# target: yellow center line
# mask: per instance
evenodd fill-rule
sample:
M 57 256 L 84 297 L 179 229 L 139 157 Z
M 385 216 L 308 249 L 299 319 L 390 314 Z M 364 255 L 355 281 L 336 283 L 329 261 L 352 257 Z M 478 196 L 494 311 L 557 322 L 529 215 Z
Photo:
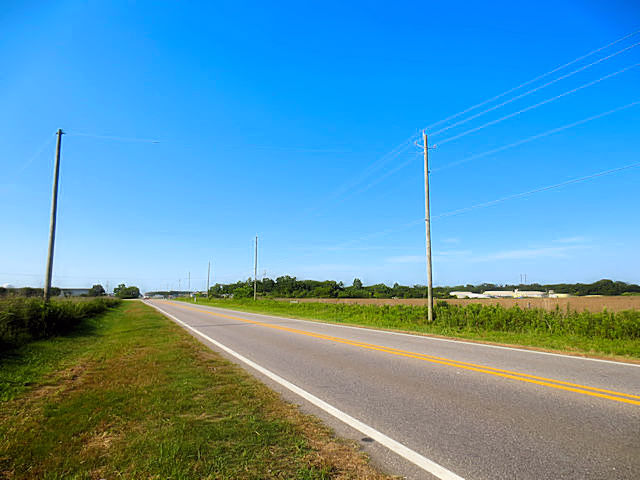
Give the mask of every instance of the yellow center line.
M 230 319 L 269 328 L 331 341 L 338 343 L 391 354 L 404 357 L 417 359 L 429 362 L 492 375 L 558 389 L 635 405 L 640 405 L 640 401 L 632 399 L 640 399 L 640 396 L 551 379 L 543 377 L 506 370 L 439 357 L 361 342 L 346 339 L 257 321 L 210 311 L 170 302 L 176 307 L 208 314 L 213 316 Z

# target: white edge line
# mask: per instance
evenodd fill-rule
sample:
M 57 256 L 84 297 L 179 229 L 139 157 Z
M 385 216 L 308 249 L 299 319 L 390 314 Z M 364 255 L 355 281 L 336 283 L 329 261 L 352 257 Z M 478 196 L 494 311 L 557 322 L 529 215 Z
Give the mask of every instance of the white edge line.
M 579 360 L 583 360 L 606 363 L 623 366 L 640 367 L 640 364 L 629 363 L 625 362 L 572 355 L 540 351 L 522 348 L 502 346 L 476 342 L 435 337 L 428 334 L 395 332 L 394 331 L 382 330 L 367 326 L 353 326 L 316 320 L 301 319 L 290 317 L 282 317 L 254 312 L 249 312 L 205 305 L 187 303 L 190 305 L 201 307 L 251 315 L 256 315 L 281 320 L 293 320 L 299 322 L 317 324 L 340 327 L 349 329 L 364 330 L 380 333 L 402 336 L 406 336 L 418 339 L 455 343 L 473 346 L 516 351 L 526 353 L 561 357 Z M 188 302 L 179 302 L 183 304 Z
M 238 353 L 187 324 L 171 314 L 150 303 L 143 302 L 159 311 L 166 316 L 210 342 L 247 365 L 261 373 L 344 423 L 366 435 L 400 456 L 438 478 L 442 480 L 464 480 L 463 478 L 384 434 L 343 412 L 324 401 Z

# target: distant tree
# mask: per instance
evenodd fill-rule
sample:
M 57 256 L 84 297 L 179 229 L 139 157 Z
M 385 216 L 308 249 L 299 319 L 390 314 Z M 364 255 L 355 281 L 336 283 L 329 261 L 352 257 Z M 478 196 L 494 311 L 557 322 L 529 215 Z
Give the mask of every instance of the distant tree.
M 140 294 L 139 288 L 135 286 L 131 286 L 127 287 L 124 283 L 119 285 L 114 289 L 114 293 L 118 298 L 127 299 L 135 298 L 139 298 Z
M 233 297 L 236 298 L 251 298 L 253 295 L 253 288 L 246 284 L 243 284 L 233 290 Z
M 101 284 L 97 284 L 92 286 L 88 293 L 88 296 L 92 297 L 96 297 L 105 295 L 106 294 L 105 290 Z
M 271 294 L 274 290 L 276 286 L 276 282 L 273 280 L 269 278 L 264 278 L 261 283 L 262 283 L 262 290 L 260 290 L 266 294 Z
M 353 281 L 352 287 L 357 290 L 359 290 L 363 288 L 363 286 L 362 282 L 359 278 L 355 278 Z

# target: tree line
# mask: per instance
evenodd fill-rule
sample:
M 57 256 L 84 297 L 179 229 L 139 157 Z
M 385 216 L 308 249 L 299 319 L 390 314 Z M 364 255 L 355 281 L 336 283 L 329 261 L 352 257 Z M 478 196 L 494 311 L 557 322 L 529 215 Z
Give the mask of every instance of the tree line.
M 12 288 L 0 287 L 0 297 L 6 297 L 10 296 L 34 298 L 39 297 L 43 297 L 44 293 L 43 288 L 24 287 L 20 288 Z M 135 286 L 127 287 L 124 283 L 113 289 L 114 296 L 123 299 L 139 298 L 140 294 L 139 288 Z M 105 296 L 106 292 L 104 288 L 101 284 L 95 284 L 88 291 L 88 293 L 79 295 L 83 297 L 98 297 Z M 57 287 L 52 287 L 50 291 L 52 297 L 60 296 L 64 290 Z
M 299 280 L 295 277 L 283 276 L 274 279 L 266 278 L 257 281 L 257 294 L 262 297 L 299 298 L 422 298 L 426 296 L 426 285 L 403 286 L 396 283 L 391 287 L 382 283 L 365 286 L 357 277 L 350 286 L 333 280 L 320 281 L 312 280 Z M 463 285 L 434 287 L 433 291 L 435 298 L 449 298 L 452 291 L 469 291 L 475 293 L 481 293 L 488 290 L 526 290 L 547 291 L 552 290 L 556 293 L 564 293 L 577 296 L 592 295 L 605 295 L 640 294 L 640 285 L 604 279 L 590 284 L 577 283 L 573 284 L 564 283 L 552 284 L 512 284 L 502 285 L 487 283 L 476 285 Z M 253 296 L 253 280 L 250 278 L 244 281 L 226 284 L 217 283 L 209 289 L 208 296 L 219 297 L 249 298 Z M 148 292 L 149 295 L 157 294 L 166 295 L 174 292 Z

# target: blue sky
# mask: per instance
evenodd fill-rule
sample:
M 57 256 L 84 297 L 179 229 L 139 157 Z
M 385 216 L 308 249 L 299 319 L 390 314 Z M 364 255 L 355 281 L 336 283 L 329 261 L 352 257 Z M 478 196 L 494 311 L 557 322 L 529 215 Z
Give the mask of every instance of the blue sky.
M 44 278 L 55 130 L 64 129 L 54 283 L 59 286 L 132 283 L 149 290 L 184 287 L 191 271 L 192 288 L 204 288 L 208 260 L 213 262 L 213 281 L 233 281 L 253 275 L 253 235 L 260 235 L 260 276 L 294 275 L 303 278 L 411 284 L 425 282 L 423 161 L 413 145 L 397 155 L 383 156 L 427 126 L 640 29 L 640 8 L 635 1 L 547 2 L 376 2 L 8 2 L 0 15 L 0 106 L 0 200 L 3 205 L 0 241 L 0 284 L 41 286 Z M 432 216 L 640 161 L 640 104 L 447 169 L 453 163 L 640 100 L 640 67 L 633 68 L 501 122 L 448 142 L 454 136 L 640 63 L 639 45 L 429 139 L 440 146 L 431 152 Z M 518 282 L 523 272 L 531 282 L 586 282 L 605 277 L 640 283 L 638 196 L 640 168 L 631 169 L 433 221 L 434 281 L 437 285 L 488 282 Z M 501 99 L 506 100 L 640 42 L 640 33 Z

